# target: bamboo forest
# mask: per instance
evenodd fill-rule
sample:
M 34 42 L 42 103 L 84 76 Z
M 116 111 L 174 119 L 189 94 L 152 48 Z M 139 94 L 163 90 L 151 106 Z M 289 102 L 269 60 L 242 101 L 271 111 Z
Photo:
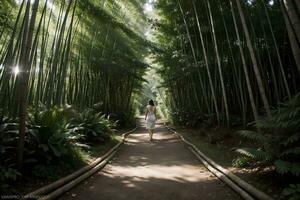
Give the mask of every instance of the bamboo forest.
M 160 200 L 176 199 L 231 200 L 241 199 L 252 200 L 266 200 L 277 199 L 300 200 L 300 0 L 0 0 L 0 199 L 69 199 L 92 200 L 105 199 Z

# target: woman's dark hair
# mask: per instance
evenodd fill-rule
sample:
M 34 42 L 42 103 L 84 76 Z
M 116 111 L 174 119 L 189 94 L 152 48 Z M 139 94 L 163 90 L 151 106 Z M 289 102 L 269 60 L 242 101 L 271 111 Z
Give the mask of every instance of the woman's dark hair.
M 148 104 L 152 106 L 154 106 L 154 102 L 151 98 L 151 100 L 149 100 Z

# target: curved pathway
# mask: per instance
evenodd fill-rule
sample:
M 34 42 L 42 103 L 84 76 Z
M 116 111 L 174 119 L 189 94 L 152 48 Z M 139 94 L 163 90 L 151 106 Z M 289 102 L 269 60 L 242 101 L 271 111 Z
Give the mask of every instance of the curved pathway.
M 210 200 L 214 199 L 219 200 L 236 200 L 241 198 L 208 171 L 174 134 L 171 133 L 160 124 L 156 130 L 153 143 L 148 141 L 148 135 L 143 123 L 141 127 L 127 138 L 125 143 L 118 151 L 116 155 L 111 162 L 103 169 L 64 195 L 59 199 L 98 200 L 179 200 Z

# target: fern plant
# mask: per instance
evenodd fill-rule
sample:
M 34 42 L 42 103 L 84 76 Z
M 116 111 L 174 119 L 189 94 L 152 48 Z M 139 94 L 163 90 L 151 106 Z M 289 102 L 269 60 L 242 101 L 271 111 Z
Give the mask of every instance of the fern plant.
M 300 184 L 290 184 L 289 187 L 285 188 L 282 193 L 283 195 L 283 196 L 287 197 L 288 200 L 299 200 L 300 198 Z
M 114 123 L 108 118 L 103 114 L 99 113 L 92 109 L 87 109 L 82 112 L 77 114 L 78 115 L 71 120 L 71 125 L 76 133 L 82 136 L 81 139 L 82 140 L 89 143 L 104 142 L 111 139 L 110 135 L 114 130 L 115 125 L 116 127 L 116 122 Z
M 18 141 L 18 125 L 17 121 L 9 118 L 4 117 L 0 119 L 0 173 L 0 193 L 7 189 L 9 187 L 9 183 L 16 180 L 18 176 L 22 175 L 16 170 L 14 163 L 14 157 L 11 155 L 14 155 L 16 148 L 15 148 Z
M 69 119 L 67 117 L 63 108 L 54 107 L 54 108 L 43 110 L 38 110 L 34 112 L 29 115 L 28 125 L 30 141 L 31 143 L 30 148 L 33 152 L 35 158 L 40 162 L 47 164 L 60 160 L 63 156 L 67 156 L 76 155 L 75 150 L 78 143 L 77 142 L 80 136 L 76 134 L 75 130 L 70 125 Z
M 256 127 L 262 130 L 264 133 L 259 133 L 254 131 L 244 130 L 237 132 L 243 137 L 255 141 L 259 144 L 259 148 L 240 148 L 235 151 L 252 160 L 257 164 L 264 165 L 275 166 L 277 172 L 281 174 L 290 174 L 294 176 L 300 176 L 300 93 L 291 100 L 283 104 L 276 110 L 272 111 L 272 117 L 268 119 L 263 119 L 256 123 Z

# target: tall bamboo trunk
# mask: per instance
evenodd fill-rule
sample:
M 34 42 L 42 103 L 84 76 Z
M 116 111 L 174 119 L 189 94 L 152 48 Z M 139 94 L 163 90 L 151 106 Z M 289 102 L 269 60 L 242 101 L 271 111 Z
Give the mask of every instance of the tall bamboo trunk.
M 234 71 L 234 78 L 235 78 L 234 82 L 237 82 L 237 87 L 236 92 L 239 93 L 241 108 L 241 114 L 243 117 L 243 123 L 245 127 L 246 125 L 246 110 L 244 97 L 242 85 L 242 78 L 240 73 L 238 73 L 236 62 L 235 58 L 234 57 L 233 51 L 229 35 L 227 25 L 225 20 L 223 8 L 219 0 L 218 2 L 220 5 L 221 17 L 222 15 L 222 20 L 225 30 L 226 37 L 229 49 L 230 55 L 232 59 Z
M 238 10 L 242 24 L 243 29 L 246 39 L 246 41 L 249 51 L 252 62 L 252 65 L 255 73 L 255 77 L 257 81 L 258 85 L 258 87 L 263 103 L 266 113 L 269 118 L 271 117 L 271 112 L 268 100 L 266 94 L 265 90 L 261 76 L 261 74 L 258 67 L 258 64 L 254 49 L 251 39 L 250 35 L 246 22 L 245 18 L 240 1 L 241 0 L 236 0 Z
M 219 111 L 216 98 L 214 86 L 212 80 L 211 73 L 209 68 L 209 64 L 207 55 L 204 41 L 203 37 L 202 30 L 199 20 L 198 14 L 194 0 L 192 2 L 196 18 L 197 25 L 199 33 L 202 48 L 205 64 L 205 65 L 208 76 L 210 88 L 212 95 L 213 102 L 217 118 L 219 124 L 220 119 L 219 118 Z
M 21 34 L 20 32 L 19 37 L 16 38 L 17 32 L 18 27 L 21 20 L 20 20 L 24 6 L 26 5 L 26 0 L 23 0 L 20 6 L 16 19 L 11 35 L 9 41 L 6 52 L 1 60 L 3 60 L 3 70 L 0 77 L 0 93 L 1 91 L 0 99 L 0 103 L 3 107 L 3 111 L 4 113 L 8 111 L 9 109 L 7 106 L 7 101 L 9 101 L 8 95 L 9 89 L 9 84 L 10 86 L 9 80 L 11 76 L 10 69 L 11 71 L 11 66 L 13 65 L 14 55 L 14 50 L 17 48 L 14 48 L 14 43 L 16 39 L 17 41 L 16 47 L 19 42 L 20 42 L 21 38 L 20 36 Z M 24 23 L 22 23 L 21 27 L 21 31 L 22 29 Z M 25 16 L 23 21 L 25 21 Z M 26 15 L 26 10 L 25 13 Z
M 294 33 L 295 33 L 296 37 L 298 42 L 300 42 L 300 17 L 298 16 L 296 8 L 294 3 L 293 0 L 283 0 L 284 5 L 291 25 Z M 298 1 L 300 0 L 295 0 Z
M 241 42 L 239 30 L 238 28 L 236 19 L 233 6 L 232 4 L 232 0 L 230 2 L 231 9 L 231 13 L 233 18 L 235 30 L 237 38 L 239 48 L 242 62 L 243 70 L 245 75 L 247 88 L 248 89 L 248 93 L 252 110 L 255 121 L 258 122 L 259 116 L 258 117 L 258 112 L 256 106 L 255 101 L 251 84 L 250 80 L 247 66 L 245 58 L 244 53 L 242 46 L 242 42 Z
M 19 86 L 18 84 L 19 92 L 19 142 L 17 156 L 17 162 L 19 169 L 22 168 L 23 161 L 24 143 L 26 128 L 27 106 L 28 81 L 29 77 L 29 71 L 31 66 L 29 66 L 30 62 L 29 63 L 30 55 L 29 57 L 32 47 L 33 33 L 34 33 L 36 17 L 38 9 L 39 4 L 39 0 L 36 0 L 33 5 L 32 8 L 31 15 L 28 32 L 24 34 L 24 48 L 21 50 L 24 52 L 23 56 L 20 61 L 20 70 L 21 72 L 19 76 Z M 30 0 L 28 0 L 27 6 L 30 7 Z M 29 11 L 26 17 L 28 20 L 29 18 Z
M 282 1 L 280 1 L 281 7 L 281 8 L 285 22 L 289 38 L 291 47 L 295 61 L 299 73 L 300 75 L 300 47 L 295 34 L 293 30 L 293 28 L 289 19 L 287 13 L 285 9 Z
M 274 33 L 273 28 L 271 24 L 271 21 L 269 16 L 267 6 L 266 8 L 265 2 L 261 0 L 263 5 L 264 9 L 267 19 L 268 24 L 272 37 L 273 42 L 275 47 L 276 53 L 279 63 L 280 68 L 280 72 L 281 72 L 285 89 L 288 95 L 289 99 L 291 98 L 291 94 L 287 80 L 284 69 L 281 57 L 280 56 L 279 50 Z
M 221 86 L 223 98 L 225 109 L 227 126 L 231 125 L 230 124 L 229 107 L 228 109 L 227 95 L 224 81 L 221 63 L 221 59 L 219 53 L 217 41 L 215 31 L 214 21 L 213 20 L 211 8 L 209 0 L 207 0 L 208 9 L 210 21 L 212 32 L 213 40 L 214 44 L 214 48 L 217 60 L 217 63 L 219 75 Z
M 294 0 L 295 5 L 296 3 L 298 14 L 300 14 L 300 1 L 298 0 Z
M 197 61 L 195 50 L 191 37 L 190 31 L 184 14 L 182 7 L 179 1 L 180 0 L 177 0 L 177 3 L 179 7 L 182 17 L 182 18 L 184 22 L 185 28 L 188 36 L 188 40 L 190 45 L 193 57 L 195 66 L 197 67 L 197 72 L 200 83 L 200 88 L 201 86 L 202 91 L 204 91 L 204 86 L 202 78 Z M 218 123 L 219 121 L 219 116 L 217 116 L 218 118 Z

